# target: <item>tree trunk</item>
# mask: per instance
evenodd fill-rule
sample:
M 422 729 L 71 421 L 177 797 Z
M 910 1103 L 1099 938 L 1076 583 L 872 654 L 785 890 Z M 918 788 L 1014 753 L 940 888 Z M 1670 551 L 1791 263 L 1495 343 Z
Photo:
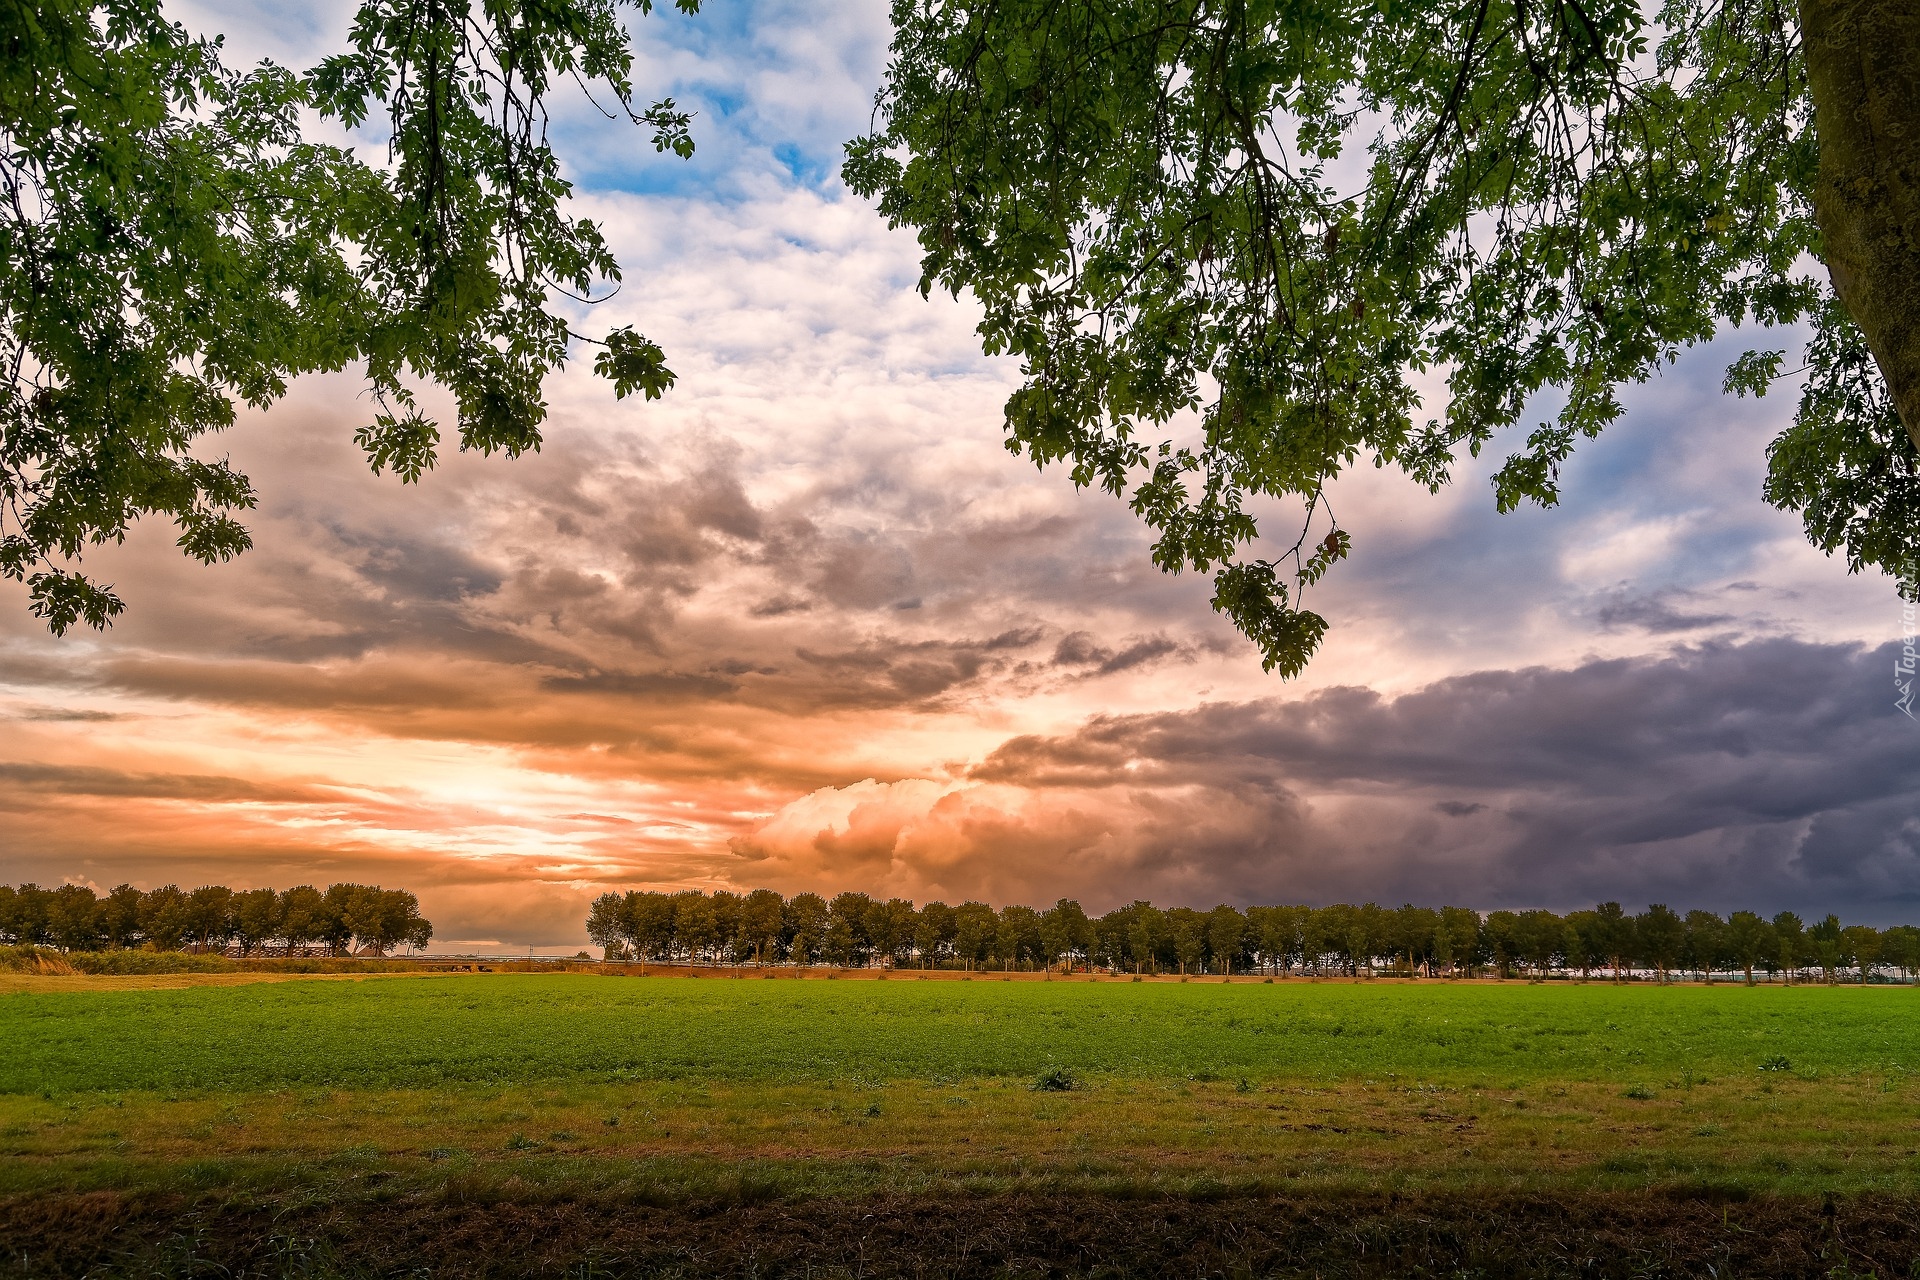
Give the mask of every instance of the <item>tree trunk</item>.
M 1911 0 L 1800 0 L 1801 25 L 1819 149 L 1819 172 L 1814 194 L 1815 216 L 1824 240 L 1823 256 L 1839 298 L 1863 332 L 1908 434 L 1920 444 L 1920 5 Z

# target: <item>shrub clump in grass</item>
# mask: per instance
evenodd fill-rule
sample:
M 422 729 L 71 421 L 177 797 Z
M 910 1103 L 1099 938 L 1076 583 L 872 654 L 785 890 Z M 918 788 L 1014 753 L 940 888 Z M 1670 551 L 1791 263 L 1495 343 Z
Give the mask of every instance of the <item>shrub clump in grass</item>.
M 1784 1055 L 1776 1054 L 1769 1056 L 1761 1061 L 1758 1069 L 1763 1072 L 1786 1072 L 1792 1070 L 1792 1064 L 1789 1058 Z
M 1643 1100 L 1651 1100 L 1654 1096 L 1653 1091 L 1647 1086 L 1643 1084 L 1634 1084 L 1625 1090 L 1622 1096 L 1630 1099 Z
M 1055 1066 L 1037 1077 L 1031 1087 L 1033 1091 L 1050 1092 L 1059 1092 L 1072 1091 L 1082 1087 L 1081 1083 L 1068 1068 Z

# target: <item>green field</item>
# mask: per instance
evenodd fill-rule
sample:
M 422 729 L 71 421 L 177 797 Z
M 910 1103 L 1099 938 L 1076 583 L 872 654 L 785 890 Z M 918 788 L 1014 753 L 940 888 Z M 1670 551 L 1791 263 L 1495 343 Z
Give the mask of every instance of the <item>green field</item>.
M 494 975 L 133 990 L 22 992 L 0 999 L 0 1092 L 209 1089 L 248 1091 L 289 1087 L 414 1088 L 454 1084 L 695 1079 L 740 1082 L 942 1080 L 1033 1075 L 1057 1064 L 1090 1076 L 1148 1079 L 1238 1075 L 1252 1078 L 1648 1082 L 1676 1075 L 1747 1076 L 1777 1057 L 1801 1075 L 1920 1072 L 1920 992 L 1893 989 L 1489 984 L 1212 983 L 869 981 L 825 982 Z
M 594 1203 L 623 1223 L 624 1206 L 805 1204 L 858 1221 L 874 1196 L 959 1210 L 993 1196 L 1044 1196 L 1064 1221 L 1084 1221 L 1090 1204 L 1245 1197 L 1425 1197 L 1470 1228 L 1487 1204 L 1564 1205 L 1586 1196 L 1603 1224 L 1631 1198 L 1690 1196 L 1802 1205 L 1817 1254 L 1822 1198 L 1837 1195 L 1908 1221 L 1920 1186 L 1920 992 L 1904 989 L 1403 983 L 1036 981 L 788 981 L 497 974 L 290 980 L 20 978 L 0 989 L 0 1247 L 15 1218 L 111 1195 L 131 1221 L 243 1222 L 245 1214 L 454 1212 L 453 1206 Z M 707 1210 L 684 1209 L 693 1232 Z

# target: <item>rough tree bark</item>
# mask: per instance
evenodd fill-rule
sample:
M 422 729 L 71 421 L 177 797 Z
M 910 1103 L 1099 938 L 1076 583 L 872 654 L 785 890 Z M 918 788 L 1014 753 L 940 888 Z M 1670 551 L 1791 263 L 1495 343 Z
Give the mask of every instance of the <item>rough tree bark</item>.
M 1861 328 L 1908 434 L 1920 445 L 1920 0 L 1800 0 L 1801 23 L 1820 157 L 1813 208 L 1825 242 L 1824 259 L 1841 302 Z

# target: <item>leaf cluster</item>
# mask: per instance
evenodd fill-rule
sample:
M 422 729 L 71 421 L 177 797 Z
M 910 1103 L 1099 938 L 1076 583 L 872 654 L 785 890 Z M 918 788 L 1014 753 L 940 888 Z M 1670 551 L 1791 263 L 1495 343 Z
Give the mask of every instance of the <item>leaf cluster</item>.
M 572 333 L 554 297 L 592 300 L 621 277 L 599 227 L 564 212 L 570 189 L 548 140 L 548 96 L 567 82 L 609 100 L 608 114 L 652 128 L 657 150 L 691 154 L 690 117 L 669 99 L 638 110 L 630 80 L 632 53 L 614 0 L 367 0 L 358 11 L 349 49 L 302 76 L 266 62 L 244 73 L 224 66 L 220 41 L 192 36 L 150 0 L 53 0 L 0 7 L 0 364 L 0 574 L 28 583 L 33 609 L 57 634 L 80 622 L 100 628 L 124 608 L 118 595 L 72 568 L 87 547 L 120 540 L 143 513 L 169 516 L 183 551 L 206 563 L 226 559 L 251 545 L 237 516 L 257 501 L 245 475 L 192 453 L 198 440 L 233 423 L 236 402 L 264 408 L 299 374 L 362 364 L 377 411 L 355 436 L 374 466 L 412 482 L 434 465 L 441 431 L 418 401 L 426 384 L 452 392 L 461 448 L 514 455 L 540 447 L 544 376 L 565 361 Z M 622 329 L 600 364 L 621 389 L 660 394 L 673 381 L 658 347 Z M 302 111 L 388 135 L 385 165 L 302 137 Z
M 1776 507 L 1800 512 L 1809 540 L 1827 554 L 1842 550 L 1853 573 L 1874 566 L 1895 575 L 1900 593 L 1909 600 L 1920 599 L 1920 451 L 1901 422 L 1861 332 L 1830 294 L 1813 314 L 1813 336 L 1808 348 L 1804 382 L 1794 423 L 1769 446 L 1764 496 Z M 1783 353 L 1751 354 L 1729 374 L 1728 389 L 1762 394 Z
M 1794 17 L 1775 0 L 1672 0 L 1657 11 L 1630 0 L 896 0 L 894 54 L 871 134 L 848 144 L 845 176 L 895 224 L 918 230 L 923 289 L 971 290 L 984 306 L 983 348 L 1019 357 L 1026 380 L 1005 406 L 1009 448 L 1126 498 L 1156 533 L 1155 563 L 1215 574 L 1214 605 L 1257 643 L 1270 670 L 1299 671 L 1326 629 L 1299 598 L 1349 547 L 1326 501 L 1329 481 L 1361 461 L 1399 468 L 1429 488 L 1543 403 L 1558 402 L 1493 478 L 1499 507 L 1556 502 L 1563 461 L 1622 412 L 1618 392 L 1730 323 L 1792 321 L 1819 300 L 1801 265 L 1818 244 L 1807 201 L 1816 162 Z M 1302 519 L 1300 536 L 1279 559 L 1250 559 L 1256 499 L 1285 499 Z

